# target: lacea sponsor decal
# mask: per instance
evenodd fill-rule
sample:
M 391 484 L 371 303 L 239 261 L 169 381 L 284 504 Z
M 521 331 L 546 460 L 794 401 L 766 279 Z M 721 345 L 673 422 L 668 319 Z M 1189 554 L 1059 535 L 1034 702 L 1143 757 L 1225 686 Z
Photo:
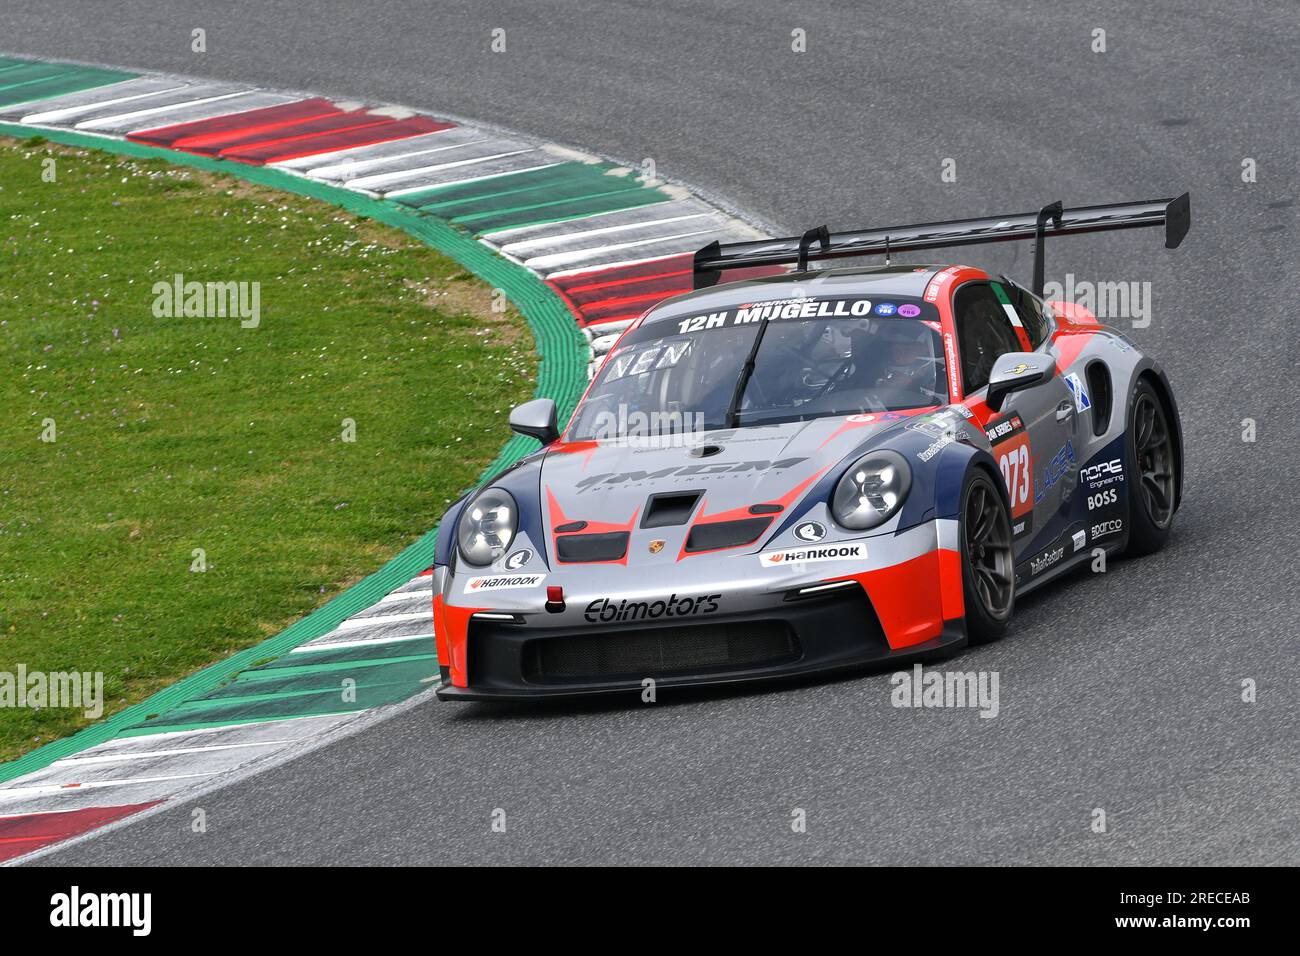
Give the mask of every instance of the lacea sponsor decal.
M 545 574 L 521 574 L 515 575 L 485 576 L 470 578 L 466 584 L 466 591 L 481 591 L 532 588 L 541 584 L 545 578 Z
M 1123 523 L 1121 519 L 1114 519 L 1092 525 L 1091 535 L 1094 540 L 1120 532 L 1123 527 Z
M 1124 481 L 1123 461 L 1117 458 L 1084 467 L 1080 473 L 1081 480 L 1087 483 L 1090 488 L 1097 488 Z
M 1069 467 L 1075 460 L 1072 444 L 1068 439 L 1065 445 L 1051 460 L 1044 469 L 1043 487 L 1039 490 L 1035 497 L 1036 502 L 1041 501 L 1050 490 L 1066 473 Z
M 857 559 L 864 559 L 868 556 L 866 546 L 860 543 L 829 545 L 802 549 L 768 552 L 759 554 L 760 565 L 764 567 L 773 567 L 786 565 Z
M 587 605 L 584 616 L 589 623 L 606 623 L 690 616 L 715 613 L 718 609 L 721 594 L 713 594 L 696 597 L 679 597 L 674 593 L 669 598 L 649 601 L 643 600 L 623 600 L 616 602 L 606 598 L 594 600 Z
M 1065 553 L 1065 546 L 1059 546 L 1049 550 L 1030 561 L 1030 570 L 1033 575 L 1037 575 L 1045 571 L 1053 566 L 1061 560 Z

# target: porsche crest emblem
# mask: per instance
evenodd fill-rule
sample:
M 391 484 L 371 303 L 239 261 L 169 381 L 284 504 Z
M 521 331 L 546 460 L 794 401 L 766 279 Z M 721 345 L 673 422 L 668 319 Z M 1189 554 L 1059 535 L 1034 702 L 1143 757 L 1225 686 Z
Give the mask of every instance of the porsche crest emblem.
M 660 539 L 650 541 L 648 548 L 651 554 L 659 554 L 663 549 L 666 542 Z

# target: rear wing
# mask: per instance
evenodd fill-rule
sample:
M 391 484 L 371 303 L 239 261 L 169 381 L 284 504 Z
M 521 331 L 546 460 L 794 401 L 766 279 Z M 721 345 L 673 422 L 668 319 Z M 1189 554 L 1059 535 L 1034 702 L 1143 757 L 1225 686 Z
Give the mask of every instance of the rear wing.
M 808 262 L 865 255 L 897 253 L 937 248 L 1030 239 L 1034 241 L 1034 292 L 1041 297 L 1044 283 L 1044 240 L 1048 237 L 1144 227 L 1165 226 L 1165 248 L 1178 248 L 1190 227 L 1190 193 L 1175 198 L 1133 203 L 1120 203 L 1064 209 L 1059 200 L 1035 212 L 1004 216 L 888 227 L 861 231 L 830 233 L 825 225 L 809 230 L 799 237 L 765 239 L 723 244 L 716 241 L 695 252 L 693 267 L 694 289 L 716 285 L 721 271 L 732 268 L 795 264 L 800 272 L 807 269 Z

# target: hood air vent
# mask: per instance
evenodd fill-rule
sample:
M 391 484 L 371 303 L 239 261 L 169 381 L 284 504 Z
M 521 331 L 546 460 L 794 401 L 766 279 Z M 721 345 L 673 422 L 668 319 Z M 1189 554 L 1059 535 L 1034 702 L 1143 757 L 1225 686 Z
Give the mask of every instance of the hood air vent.
M 648 499 L 640 526 L 642 529 L 683 525 L 688 522 L 703 492 L 694 492 L 655 494 Z

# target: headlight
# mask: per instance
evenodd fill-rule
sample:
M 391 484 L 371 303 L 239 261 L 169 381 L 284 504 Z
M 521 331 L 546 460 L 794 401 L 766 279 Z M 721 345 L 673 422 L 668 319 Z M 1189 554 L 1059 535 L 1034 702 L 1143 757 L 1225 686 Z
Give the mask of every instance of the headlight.
M 466 506 L 458 523 L 458 543 L 461 556 L 471 565 L 486 566 L 506 553 L 515 534 L 518 514 L 515 499 L 505 490 L 490 488 L 481 493 Z
M 839 524 L 850 530 L 865 530 L 882 524 L 896 513 L 908 493 L 911 478 L 910 469 L 903 457 L 895 452 L 883 450 L 869 453 L 856 461 L 847 471 L 836 486 L 832 501 L 832 515 Z

